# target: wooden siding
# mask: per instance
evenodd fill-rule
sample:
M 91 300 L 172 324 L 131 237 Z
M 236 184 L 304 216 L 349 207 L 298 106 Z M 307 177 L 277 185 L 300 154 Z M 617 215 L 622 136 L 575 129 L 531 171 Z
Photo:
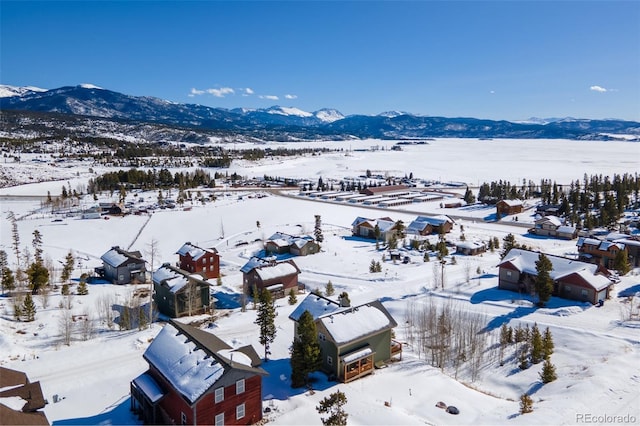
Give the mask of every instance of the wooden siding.
M 214 252 L 206 252 L 202 257 L 197 260 L 193 260 L 190 255 L 179 255 L 179 259 L 180 269 L 191 272 L 201 274 L 205 279 L 216 278 L 220 275 L 220 256 Z

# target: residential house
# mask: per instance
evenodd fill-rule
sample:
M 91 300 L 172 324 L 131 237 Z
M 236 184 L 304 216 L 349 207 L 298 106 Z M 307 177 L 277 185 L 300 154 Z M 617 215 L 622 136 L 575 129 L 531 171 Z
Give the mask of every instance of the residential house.
M 453 226 L 454 222 L 451 218 L 445 215 L 440 215 L 436 216 L 419 216 L 408 225 L 405 232 L 410 235 L 416 235 L 425 236 L 433 234 L 442 234 L 450 232 Z
M 628 257 L 628 251 L 626 245 L 622 242 L 617 242 L 604 240 L 600 240 L 595 238 L 579 237 L 577 244 L 580 260 L 587 262 L 601 265 L 609 269 L 613 269 L 614 260 L 620 251 L 623 251 Z
M 609 271 L 601 265 L 597 265 L 553 255 L 546 254 L 552 264 L 552 270 L 550 274 L 554 286 L 553 295 L 564 298 L 595 304 L 608 298 L 613 281 L 611 281 Z M 536 266 L 540 253 L 521 249 L 511 249 L 499 264 L 499 288 L 522 293 L 533 294 L 535 279 L 537 275 Z
M 387 244 L 397 232 L 397 222 L 388 217 L 385 217 L 377 219 L 372 219 L 361 217 L 357 217 L 352 224 L 352 234 L 355 236 L 376 240 L 376 224 L 380 233 L 378 240 Z
M 484 242 L 470 241 L 460 241 L 456 243 L 456 254 L 469 255 L 478 255 L 483 253 L 487 251 L 487 246 Z
M 201 275 L 183 270 L 167 263 L 165 263 L 153 273 L 154 300 L 158 308 L 159 312 L 172 318 L 202 314 L 210 311 L 213 303 L 210 296 L 210 285 Z
M 115 284 L 146 283 L 146 263 L 139 251 L 128 251 L 121 249 L 119 246 L 115 246 L 100 257 L 103 263 L 102 267 L 95 268 L 95 272 L 102 278 Z
M 561 205 L 557 204 L 543 204 L 536 206 L 536 215 L 542 216 L 546 216 L 550 215 L 557 216 L 560 214 Z
M 42 389 L 39 382 L 30 382 L 26 374 L 23 372 L 3 367 L 0 367 L 0 424 L 7 425 L 48 425 L 50 424 L 44 412 L 40 411 L 47 403 L 43 395 Z
M 143 356 L 150 368 L 130 383 L 130 407 L 146 424 L 215 425 L 238 424 L 256 424 L 262 420 L 262 377 L 268 374 L 260 367 L 260 359 L 253 348 L 249 346 L 235 349 L 211 333 L 176 321 L 172 321 L 161 330 L 148 347 Z
M 503 217 L 507 215 L 511 215 L 521 213 L 524 209 L 523 200 L 512 200 L 504 199 L 496 202 L 496 213 L 498 217 Z
M 240 270 L 243 274 L 243 288 L 246 295 L 252 295 L 255 288 L 259 291 L 266 289 L 271 292 L 274 298 L 281 298 L 286 296 L 291 289 L 298 290 L 298 276 L 301 271 L 292 259 L 278 261 L 272 258 L 268 259 L 261 258 L 253 256 Z
M 395 358 L 401 358 L 403 346 L 392 338 L 392 331 L 397 323 L 379 300 L 352 307 L 344 300 L 337 301 L 311 293 L 302 301 L 289 317 L 294 323 L 294 339 L 297 334 L 298 321 L 304 312 L 308 311 L 313 317 L 317 329 L 322 361 L 320 369 L 330 377 L 342 382 L 348 382 L 373 373 L 375 367 L 381 367 Z
M 179 267 L 184 270 L 194 273 L 199 273 L 206 279 L 216 278 L 220 276 L 220 257 L 217 250 L 214 248 L 209 249 L 205 248 L 201 248 L 189 242 L 187 242 L 175 253 L 179 255 Z
M 636 235 L 627 235 L 623 236 L 616 236 L 612 241 L 616 243 L 619 243 L 624 245 L 627 252 L 629 263 L 632 268 L 640 267 L 640 236 Z M 610 236 L 607 236 L 606 239 L 609 240 Z
M 552 215 L 547 215 L 536 219 L 534 228 L 529 229 L 528 232 L 532 234 L 544 236 L 548 236 L 566 239 L 573 239 L 577 237 L 578 232 L 576 228 L 572 226 L 565 225 L 563 220 L 556 216 Z
M 320 251 L 320 245 L 310 236 L 294 236 L 279 232 L 277 232 L 265 241 L 265 252 L 268 254 L 284 254 L 289 253 L 296 256 L 304 256 L 317 253 Z

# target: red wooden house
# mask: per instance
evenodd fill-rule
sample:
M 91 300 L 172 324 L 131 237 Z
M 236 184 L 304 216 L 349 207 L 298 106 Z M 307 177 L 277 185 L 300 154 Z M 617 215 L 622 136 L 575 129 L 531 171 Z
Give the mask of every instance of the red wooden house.
M 298 291 L 298 275 L 301 271 L 292 259 L 281 261 L 252 257 L 241 269 L 243 276 L 243 288 L 246 295 L 252 295 L 255 287 L 259 290 L 266 289 L 271 292 L 274 298 L 281 298 L 286 296 L 292 288 Z
M 179 267 L 183 270 L 194 273 L 199 273 L 206 279 L 217 278 L 220 274 L 220 256 L 215 248 L 209 249 L 200 248 L 188 242 L 187 242 L 175 253 L 179 255 Z
M 251 346 L 234 349 L 212 334 L 194 327 L 174 321 L 165 326 L 155 338 L 143 355 L 149 366 L 149 370 L 131 381 L 131 410 L 137 413 L 146 424 L 214 425 L 235 424 L 254 424 L 262 420 L 262 377 L 267 374 L 260 366 L 260 359 Z

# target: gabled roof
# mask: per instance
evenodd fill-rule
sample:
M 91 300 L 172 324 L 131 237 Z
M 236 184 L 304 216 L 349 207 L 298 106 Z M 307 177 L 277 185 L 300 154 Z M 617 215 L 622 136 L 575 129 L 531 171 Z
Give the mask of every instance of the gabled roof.
M 316 321 L 320 321 L 336 344 L 341 345 L 366 337 L 380 331 L 395 327 L 398 325 L 381 302 L 377 300 L 354 307 L 343 307 L 336 301 L 312 293 L 307 296 L 288 317 L 297 322 L 304 312 L 308 311 Z
M 191 242 L 187 242 L 175 253 L 184 256 L 188 255 L 194 260 L 198 260 L 204 255 L 208 253 L 217 253 L 217 250 L 215 248 L 211 249 L 207 249 L 201 248 L 190 243 Z
M 211 333 L 196 328 L 173 320 L 163 328 L 144 353 L 144 357 L 172 386 L 179 393 L 192 404 L 196 401 L 219 380 L 228 369 L 239 369 L 266 376 L 265 370 L 233 361 L 219 353 L 234 349 Z
M 126 262 L 130 260 L 139 263 L 144 263 L 141 253 L 138 251 L 126 251 L 117 246 L 111 247 L 111 249 L 101 256 L 101 260 L 107 264 L 113 267 L 118 267 L 122 265 Z
M 605 276 L 599 273 L 600 270 L 598 265 L 548 254 L 545 254 L 552 264 L 552 269 L 549 276 L 555 281 L 576 273 L 595 289 L 599 290 L 613 283 Z M 504 258 L 498 265 L 499 267 L 509 263 L 520 272 L 532 275 L 537 275 L 536 264 L 534 263 L 538 260 L 540 253 L 521 249 L 511 249 Z
M 261 279 L 265 280 L 287 276 L 301 272 L 295 263 L 290 259 L 278 262 L 274 259 L 265 259 L 253 256 L 240 270 L 241 272 L 248 273 L 256 269 L 257 274 L 259 275 Z
M 507 205 L 512 207 L 517 206 L 521 206 L 523 205 L 523 201 L 522 200 L 514 199 L 512 200 L 508 199 L 504 199 L 497 202 L 499 203 L 503 203 Z
M 376 333 L 380 331 L 389 329 L 397 326 L 395 321 L 384 307 L 380 301 L 374 301 L 366 304 L 354 307 L 343 308 L 337 312 L 323 315 L 320 320 L 333 340 L 337 345 L 343 345 L 353 341 L 361 339 Z
M 550 222 L 552 224 L 557 228 L 563 225 L 563 221 L 558 217 L 553 215 L 548 215 L 536 220 L 535 223 L 537 224 L 541 224 L 546 222 Z
M 172 293 L 176 293 L 188 284 L 194 281 L 201 285 L 210 285 L 201 275 L 188 272 L 173 266 L 168 263 L 164 263 L 160 268 L 153 272 L 152 279 L 154 283 L 159 285 L 163 284 L 167 286 Z

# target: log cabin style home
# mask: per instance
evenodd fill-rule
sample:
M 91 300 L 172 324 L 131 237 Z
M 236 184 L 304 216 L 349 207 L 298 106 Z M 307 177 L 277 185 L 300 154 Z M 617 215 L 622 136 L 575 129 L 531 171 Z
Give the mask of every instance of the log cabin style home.
M 287 254 L 287 253 L 296 256 L 304 256 L 317 253 L 320 251 L 320 245 L 310 236 L 293 236 L 285 233 L 277 232 L 270 237 L 265 242 L 265 251 L 268 255 Z
M 437 216 L 419 216 L 408 225 L 405 232 L 409 235 L 416 235 L 425 236 L 433 234 L 442 234 L 449 233 L 453 227 L 454 221 L 449 217 L 445 215 L 441 215 Z
M 351 223 L 353 236 L 376 240 L 376 226 L 378 227 L 380 234 L 378 240 L 384 243 L 388 243 L 397 232 L 397 222 L 388 217 L 386 217 L 375 219 L 371 219 L 362 217 L 358 217 Z
M 251 345 L 235 349 L 211 333 L 176 321 L 171 321 L 158 334 L 143 355 L 150 367 L 147 371 L 134 379 L 130 384 L 131 398 L 131 408 L 145 424 L 188 425 L 221 425 L 232 424 L 245 425 L 259 423 L 262 419 L 262 377 L 268 374 L 260 366 L 261 360 Z
M 504 199 L 496 202 L 496 213 L 498 217 L 503 217 L 507 215 L 511 215 L 521 213 L 524 209 L 523 200 L 512 200 Z
M 375 368 L 383 366 L 393 359 L 401 359 L 403 346 L 392 338 L 392 329 L 398 325 L 380 301 L 376 300 L 362 305 L 351 306 L 343 299 L 336 301 L 311 293 L 302 301 L 289 317 L 294 323 L 294 339 L 297 334 L 297 322 L 304 312 L 308 311 L 313 316 L 317 329 L 322 361 L 321 369 L 331 379 L 346 383 L 373 373 Z
M 189 242 L 187 242 L 175 253 L 179 255 L 179 265 L 180 269 L 193 273 L 198 273 L 206 279 L 217 278 L 220 274 L 220 257 L 217 250 L 214 248 L 208 249 L 199 247 Z
M 139 251 L 127 251 L 122 249 L 118 246 L 115 246 L 100 257 L 103 263 L 102 267 L 95 268 L 95 272 L 102 278 L 115 284 L 146 283 L 146 263 Z
M 550 276 L 553 281 L 554 288 L 553 295 L 562 298 L 597 304 L 608 298 L 613 282 L 610 278 L 611 274 L 605 267 L 549 254 L 545 254 L 549 259 L 553 266 Z M 522 249 L 511 249 L 499 264 L 499 288 L 526 294 L 534 294 L 534 285 L 537 274 L 535 263 L 541 253 Z
M 271 293 L 273 298 L 284 298 L 293 288 L 296 293 L 298 290 L 298 276 L 301 271 L 292 259 L 278 261 L 274 258 L 267 259 L 254 256 L 239 270 L 243 273 L 243 290 L 246 295 L 250 296 L 254 294 L 254 289 L 261 291 L 266 288 Z
M 0 367 L 0 424 L 5 425 L 48 425 L 50 424 L 44 412 L 40 411 L 47 403 L 45 399 L 39 382 L 30 382 L 26 374 L 23 372 L 3 367 Z
M 154 301 L 161 313 L 172 318 L 202 314 L 210 311 L 212 307 L 213 302 L 210 295 L 210 284 L 201 275 L 189 272 L 165 263 L 153 273 L 152 277 L 154 289 Z

